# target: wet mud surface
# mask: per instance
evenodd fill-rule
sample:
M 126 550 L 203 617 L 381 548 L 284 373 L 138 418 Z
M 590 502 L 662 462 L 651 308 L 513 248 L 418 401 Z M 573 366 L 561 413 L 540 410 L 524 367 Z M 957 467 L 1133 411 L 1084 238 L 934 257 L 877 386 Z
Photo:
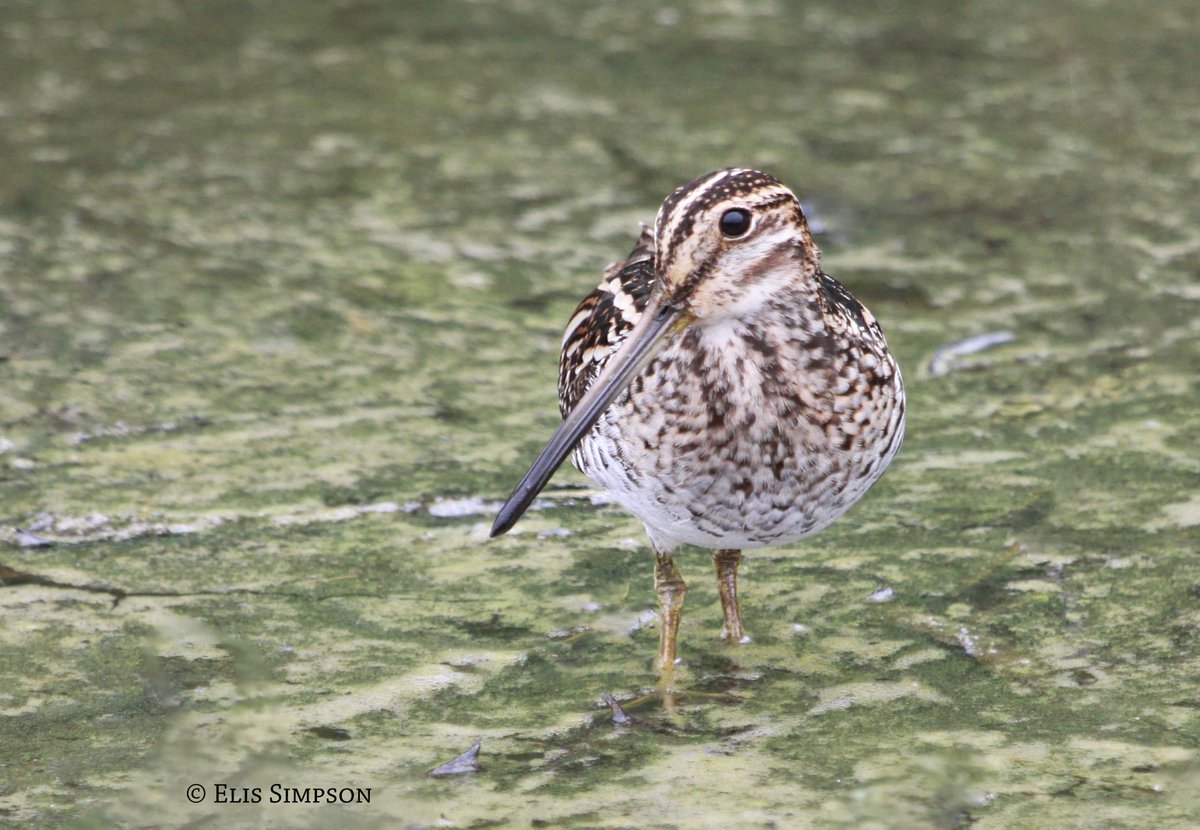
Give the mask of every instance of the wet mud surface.
M 1200 382 L 1200 58 L 1192 3 L 918 4 L 708 2 L 649 12 L 636 3 L 104 3 L 16 0 L 0 19 L 0 437 L 0 824 L 284 826 L 889 827 L 1191 827 L 1200 818 Z M 907 441 L 891 471 L 847 517 L 803 545 L 747 554 L 741 604 L 753 644 L 725 647 L 709 554 L 692 549 L 677 560 L 689 587 L 675 699 L 655 695 L 652 557 L 641 527 L 565 470 L 511 535 L 485 542 L 494 510 L 558 421 L 554 387 L 559 334 L 575 303 L 628 248 L 672 186 L 731 163 L 765 168 L 796 188 L 819 229 L 826 269 L 872 307 L 903 367 L 911 396 Z M 267 804 L 270 785 L 373 788 L 370 805 Z M 212 804 L 215 784 L 263 789 L 261 804 Z M 202 804 L 184 796 L 195 782 L 209 789 Z

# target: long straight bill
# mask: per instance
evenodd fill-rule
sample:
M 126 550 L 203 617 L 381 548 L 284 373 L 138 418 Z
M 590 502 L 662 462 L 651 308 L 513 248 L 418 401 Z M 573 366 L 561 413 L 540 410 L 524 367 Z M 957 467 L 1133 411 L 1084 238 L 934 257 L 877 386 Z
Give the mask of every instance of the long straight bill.
M 489 535 L 494 538 L 510 530 L 568 455 L 609 406 L 652 359 L 669 335 L 685 326 L 690 319 L 678 310 L 652 298 L 642 317 L 616 353 L 607 363 L 600 375 L 568 415 L 500 510 Z

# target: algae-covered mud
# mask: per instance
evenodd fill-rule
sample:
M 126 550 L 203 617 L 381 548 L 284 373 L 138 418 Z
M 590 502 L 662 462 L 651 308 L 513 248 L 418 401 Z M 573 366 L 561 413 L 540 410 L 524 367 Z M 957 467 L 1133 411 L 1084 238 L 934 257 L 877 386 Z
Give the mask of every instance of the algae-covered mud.
M 7 0 L 0 11 L 0 785 L 0 821 L 22 826 L 690 827 L 1194 827 L 1200 820 L 1200 89 L 1200 17 L 1192 1 L 1035 3 L 718 0 L 653 8 L 634 2 L 222 2 Z M 667 191 L 704 171 L 733 164 L 766 168 L 796 188 L 818 227 L 827 269 L 864 299 L 882 322 L 909 382 L 907 443 L 889 473 L 845 519 L 801 546 L 750 553 L 743 569 L 743 612 L 754 643 L 726 648 L 708 553 L 689 550 L 678 561 L 690 586 L 674 705 L 653 694 L 656 629 L 649 548 L 639 525 L 565 470 L 511 535 L 485 542 L 493 511 L 557 422 L 554 380 L 561 325 L 607 263 L 624 255 Z M 305 804 L 275 788 L 347 788 L 357 803 Z M 478 756 L 429 776 L 480 741 Z

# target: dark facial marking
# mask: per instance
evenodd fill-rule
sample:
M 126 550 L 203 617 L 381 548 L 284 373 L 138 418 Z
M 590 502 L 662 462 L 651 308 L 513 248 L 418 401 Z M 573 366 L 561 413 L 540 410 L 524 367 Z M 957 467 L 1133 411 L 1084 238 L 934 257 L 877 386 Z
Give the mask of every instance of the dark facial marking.
M 681 219 L 678 227 L 674 229 L 669 240 L 660 240 L 657 252 L 660 270 L 665 270 L 674 251 L 693 230 L 696 218 L 720 202 L 747 195 L 766 186 L 783 186 L 779 180 L 767 174 L 752 170 L 744 170 L 709 185 L 701 197 L 689 205 L 687 214 Z M 660 230 L 674 225 L 676 209 L 716 174 L 711 173 L 697 179 L 674 192 L 665 201 L 661 213 L 662 221 Z

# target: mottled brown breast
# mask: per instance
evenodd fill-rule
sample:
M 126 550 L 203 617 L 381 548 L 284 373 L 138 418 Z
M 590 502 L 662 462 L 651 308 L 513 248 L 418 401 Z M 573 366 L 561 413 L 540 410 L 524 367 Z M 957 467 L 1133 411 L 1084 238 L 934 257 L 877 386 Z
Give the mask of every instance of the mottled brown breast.
M 565 330 L 562 346 L 558 387 L 561 414 L 565 417 L 576 405 L 615 348 L 641 317 L 654 283 L 654 239 L 649 229 L 644 228 L 637 244 L 627 259 L 608 268 L 602 282 L 577 307 Z

